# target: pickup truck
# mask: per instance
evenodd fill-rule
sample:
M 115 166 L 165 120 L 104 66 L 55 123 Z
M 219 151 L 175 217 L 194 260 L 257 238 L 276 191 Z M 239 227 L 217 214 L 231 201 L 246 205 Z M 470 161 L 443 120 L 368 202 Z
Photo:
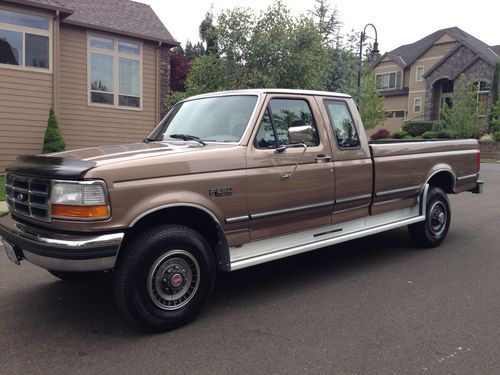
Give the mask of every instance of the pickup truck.
M 479 180 L 480 154 L 476 140 L 368 142 L 355 102 L 349 95 L 326 92 L 278 89 L 261 89 L 212 93 L 190 98 L 176 104 L 149 136 L 141 143 L 88 148 L 38 156 L 21 156 L 8 168 L 5 181 L 9 212 L 0 219 L 0 231 L 8 257 L 17 264 L 24 259 L 47 270 L 63 280 L 72 280 L 102 273 L 112 273 L 114 293 L 118 306 L 129 319 L 150 330 L 162 331 L 183 325 L 195 317 L 208 298 L 214 286 L 217 270 L 232 271 L 408 225 L 409 234 L 418 246 L 430 248 L 439 245 L 445 238 L 450 226 L 451 211 L 447 195 L 465 192 L 481 193 L 483 183 Z

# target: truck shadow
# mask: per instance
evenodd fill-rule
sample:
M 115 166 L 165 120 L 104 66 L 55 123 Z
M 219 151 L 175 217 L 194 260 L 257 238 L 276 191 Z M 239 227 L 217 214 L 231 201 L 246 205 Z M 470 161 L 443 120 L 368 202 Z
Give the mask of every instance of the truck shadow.
M 254 306 L 288 293 L 295 293 L 294 289 L 299 289 L 304 294 L 304 288 L 314 288 L 328 283 L 333 285 L 346 279 L 361 275 L 365 272 L 385 266 L 396 259 L 420 256 L 421 252 L 411 250 L 415 249 L 403 228 L 388 232 L 261 265 L 231 273 L 218 272 L 215 290 L 208 304 L 195 324 L 210 325 L 211 319 L 219 315 L 229 306 L 233 309 L 249 310 Z M 15 317 L 8 317 L 16 325 L 33 325 L 32 329 L 36 332 L 40 325 L 70 334 L 80 334 L 98 337 L 107 336 L 142 336 L 145 332 L 130 325 L 121 315 L 113 300 L 111 275 L 82 282 L 62 282 L 50 276 L 44 282 L 11 294 L 4 295 L 2 303 L 10 304 L 16 311 Z

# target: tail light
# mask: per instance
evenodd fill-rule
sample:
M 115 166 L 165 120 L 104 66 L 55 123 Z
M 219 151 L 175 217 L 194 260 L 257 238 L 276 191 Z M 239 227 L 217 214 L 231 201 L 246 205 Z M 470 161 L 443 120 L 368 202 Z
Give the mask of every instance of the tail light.
M 477 172 L 481 171 L 480 170 L 480 158 L 481 160 L 480 156 L 481 154 L 479 148 L 477 151 Z

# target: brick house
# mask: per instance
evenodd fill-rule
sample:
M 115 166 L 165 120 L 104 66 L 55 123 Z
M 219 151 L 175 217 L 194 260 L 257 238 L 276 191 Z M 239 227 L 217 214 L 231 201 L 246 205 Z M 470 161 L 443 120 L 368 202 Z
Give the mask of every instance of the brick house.
M 54 108 L 68 149 L 107 144 L 116 144 L 140 140 L 151 130 L 165 112 L 164 103 L 169 92 L 170 68 L 168 50 L 178 44 L 148 5 L 125 0 L 5 0 L 0 3 L 0 174 L 4 172 L 6 166 L 20 154 L 40 154 L 50 107 Z
M 439 119 L 443 105 L 451 104 L 454 85 L 461 74 L 465 74 L 468 80 L 477 83 L 477 99 L 487 109 L 491 104 L 491 86 L 495 64 L 500 58 L 500 45 L 490 46 L 457 27 L 453 27 L 437 31 L 413 43 L 401 46 L 381 56 L 374 66 L 374 72 L 380 92 L 384 99 L 384 105 L 387 117 L 379 126 L 383 126 L 393 132 L 400 129 L 405 121 L 417 119 L 422 120 L 432 120 Z

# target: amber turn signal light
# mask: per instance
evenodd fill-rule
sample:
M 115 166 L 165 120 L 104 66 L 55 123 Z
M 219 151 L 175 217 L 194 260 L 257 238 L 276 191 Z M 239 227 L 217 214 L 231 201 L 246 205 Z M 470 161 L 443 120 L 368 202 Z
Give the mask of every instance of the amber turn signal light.
M 51 213 L 53 217 L 70 218 L 97 219 L 104 219 L 109 217 L 109 210 L 108 206 L 104 205 L 92 206 L 81 206 L 69 205 L 53 204 Z

